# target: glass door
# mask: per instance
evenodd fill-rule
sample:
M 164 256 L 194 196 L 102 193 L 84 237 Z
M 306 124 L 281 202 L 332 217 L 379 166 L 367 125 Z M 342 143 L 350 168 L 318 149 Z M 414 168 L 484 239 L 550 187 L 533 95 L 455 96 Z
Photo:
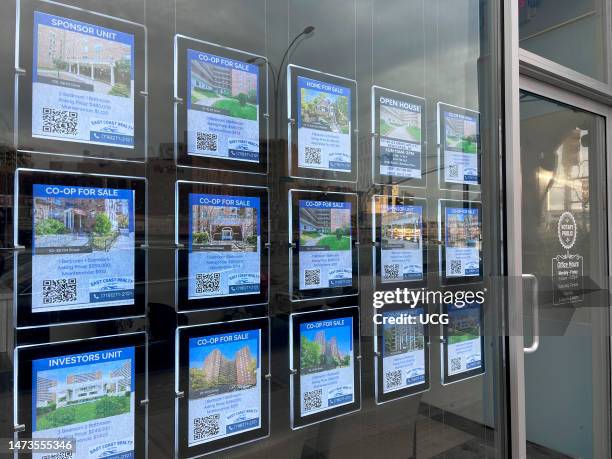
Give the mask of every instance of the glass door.
M 522 310 L 524 334 L 524 426 L 527 457 L 537 458 L 548 457 L 595 458 L 610 457 L 610 333 L 609 299 L 607 294 L 609 273 L 606 171 L 608 108 L 568 94 L 558 89 L 521 77 L 520 108 L 520 151 L 522 190 Z

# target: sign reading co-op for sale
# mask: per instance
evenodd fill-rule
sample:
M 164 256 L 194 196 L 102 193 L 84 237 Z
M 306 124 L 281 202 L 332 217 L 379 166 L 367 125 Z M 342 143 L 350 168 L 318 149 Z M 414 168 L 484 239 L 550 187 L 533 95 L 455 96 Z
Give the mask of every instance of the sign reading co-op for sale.
M 355 384 L 353 334 L 353 319 L 349 317 L 337 318 L 303 323 L 299 325 L 300 341 L 300 416 L 305 416 L 353 403 L 355 399 Z
M 316 200 L 299 200 L 299 290 L 345 287 L 351 287 L 353 278 L 352 263 L 351 203 L 347 202 Z
M 261 284 L 260 197 L 202 194 L 189 194 L 189 238 L 188 299 L 242 295 L 259 294 Z
M 259 91 L 258 85 L 259 77 L 259 66 L 249 63 L 188 49 L 187 54 L 188 69 L 187 146 L 188 154 L 193 155 L 259 163 L 260 153 Z
M 34 15 L 34 37 L 32 87 L 32 137 L 126 148 L 134 148 L 134 35 L 127 33 L 38 11 Z
M 105 458 L 131 459 L 135 457 L 134 435 L 135 413 L 135 354 L 133 346 L 79 354 L 65 355 L 40 359 L 32 361 L 32 439 L 75 439 L 76 450 L 69 456 L 74 459 Z M 45 453 L 34 453 L 32 457 L 36 459 L 43 459 L 62 456 Z
M 134 210 L 134 190 L 103 188 L 34 184 L 33 189 L 32 297 L 32 313 L 114 306 L 134 304 L 135 254 Z

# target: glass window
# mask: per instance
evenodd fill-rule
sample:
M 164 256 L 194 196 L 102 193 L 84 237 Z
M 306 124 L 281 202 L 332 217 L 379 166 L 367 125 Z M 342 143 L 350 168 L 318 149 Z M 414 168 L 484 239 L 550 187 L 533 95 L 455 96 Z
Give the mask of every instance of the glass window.
M 18 418 L 0 408 L 0 438 L 12 437 L 11 425 L 25 424 L 20 436 L 54 436 L 53 429 L 72 429 L 79 419 L 97 433 L 82 450 L 100 455 L 138 453 L 146 439 L 150 458 L 193 457 L 223 449 L 223 457 L 303 458 L 314 457 L 457 457 L 467 451 L 501 457 L 505 446 L 503 334 L 503 304 L 497 284 L 501 263 L 499 131 L 501 110 L 498 0 L 105 0 L 21 0 L 17 12 L 12 1 L 0 3 L 0 110 L 1 167 L 0 202 L 0 272 L 0 401 L 19 400 Z M 92 362 L 69 371 L 70 360 L 103 358 L 128 347 L 148 350 L 148 367 L 135 350 L 134 382 L 146 375 L 148 395 L 138 385 L 127 395 L 125 358 L 101 368 Z M 373 304 L 374 292 L 399 289 L 436 292 L 416 308 L 391 303 L 380 312 Z M 427 312 L 448 314 L 449 322 L 384 326 L 373 321 L 379 311 L 382 318 L 417 317 Z M 463 291 L 484 294 L 482 304 L 440 304 L 442 292 L 459 297 Z M 44 374 L 31 364 L 61 362 L 62 370 Z M 74 402 L 70 390 L 89 387 L 77 380 L 92 382 L 91 393 Z M 138 341 L 114 345 L 116 337 L 139 332 Z M 15 346 L 35 345 L 36 350 L 15 354 Z M 12 393 L 16 366 L 19 394 Z
M 608 36 L 606 29 L 605 0 L 586 0 L 582 1 L 566 0 L 519 0 L 519 34 L 520 47 L 592 78 L 602 81 L 607 81 L 607 56 Z

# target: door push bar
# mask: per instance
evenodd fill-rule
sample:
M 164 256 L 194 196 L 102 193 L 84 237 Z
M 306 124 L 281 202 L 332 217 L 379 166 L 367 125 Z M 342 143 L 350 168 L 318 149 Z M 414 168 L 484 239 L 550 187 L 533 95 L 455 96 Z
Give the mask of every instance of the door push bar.
M 531 280 L 533 284 L 532 295 L 533 321 L 533 332 L 532 343 L 529 347 L 523 347 L 524 353 L 528 354 L 536 352 L 539 346 L 540 337 L 539 324 L 539 306 L 538 302 L 539 285 L 538 280 L 536 276 L 532 274 L 522 274 L 522 278 Z

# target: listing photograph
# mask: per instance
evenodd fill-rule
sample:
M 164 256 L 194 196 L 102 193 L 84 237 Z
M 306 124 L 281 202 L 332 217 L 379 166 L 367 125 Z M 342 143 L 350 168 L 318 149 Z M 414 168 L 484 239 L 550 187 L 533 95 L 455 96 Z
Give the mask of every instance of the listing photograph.
M 214 113 L 247 120 L 258 121 L 258 74 L 195 59 L 191 59 L 190 66 L 190 100 L 192 109 Z
M 421 143 L 421 113 L 385 104 L 380 104 L 379 135 L 386 137 L 401 140 L 417 143 Z
M 446 148 L 467 153 L 477 153 L 479 140 L 478 122 L 476 117 L 467 116 L 450 113 L 445 113 L 445 136 Z
M 349 134 L 350 117 L 349 108 L 349 97 L 345 95 L 336 94 L 311 88 L 300 87 L 300 103 L 301 127 L 309 128 L 343 134 Z
M 463 308 L 452 306 L 449 311 L 449 322 L 447 328 L 447 337 L 449 345 L 462 343 L 462 342 L 480 339 L 481 332 L 480 313 L 479 307 L 472 307 L 466 306 Z
M 385 323 L 383 327 L 384 355 L 385 357 L 418 351 L 422 351 L 425 346 L 424 326 L 420 323 L 412 324 L 393 324 Z
M 351 213 L 350 209 L 342 208 L 343 209 L 315 207 L 306 207 L 300 204 L 299 209 L 299 221 L 300 251 L 347 251 L 351 249 Z
M 218 251 L 241 252 L 258 252 L 258 209 L 250 207 L 193 205 L 191 226 L 192 246 L 192 251 Z
M 480 248 L 480 238 L 481 234 L 479 217 L 476 210 L 472 213 L 462 212 L 452 213 L 447 210 L 446 225 L 446 246 L 452 248 Z
M 190 346 L 189 383 L 189 399 L 197 399 L 254 388 L 258 381 L 258 338 L 253 339 L 234 341 L 216 345 Z M 255 336 L 256 331 L 249 334 Z M 195 337 L 191 342 L 198 341 Z
M 307 329 L 307 324 L 303 324 L 301 328 L 300 357 L 300 370 L 303 375 L 349 367 L 352 363 L 352 329 L 351 325 L 336 326 Z
M 104 252 L 112 257 L 115 263 L 133 263 L 133 253 L 135 236 L 132 228 L 130 210 L 130 204 L 128 199 L 92 199 L 53 197 L 34 197 L 34 248 L 36 255 L 54 255 L 60 253 L 79 253 Z
M 35 372 L 35 431 L 42 431 L 130 413 L 132 406 L 132 373 L 133 361 L 128 359 L 85 365 L 71 366 Z
M 37 32 L 38 36 L 36 51 L 36 76 L 38 82 L 50 84 L 88 91 L 103 95 L 108 95 L 128 98 L 133 95 L 132 56 L 132 47 L 128 44 L 53 26 L 47 24 L 49 18 L 57 17 L 36 12 L 37 18 L 45 21 L 38 24 Z M 70 19 L 58 18 L 64 22 Z
M 422 208 L 415 208 L 404 211 L 387 211 L 382 213 L 382 250 L 401 249 L 414 250 L 421 249 L 422 243 Z

